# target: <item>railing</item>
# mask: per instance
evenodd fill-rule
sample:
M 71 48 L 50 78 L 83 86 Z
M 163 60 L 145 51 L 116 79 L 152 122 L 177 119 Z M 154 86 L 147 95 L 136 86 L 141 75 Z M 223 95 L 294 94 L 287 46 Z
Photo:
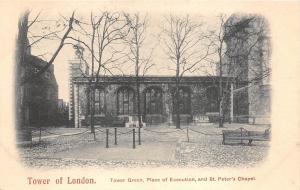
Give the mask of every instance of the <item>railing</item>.
M 127 138 L 129 138 L 132 143 L 132 148 L 135 149 L 136 147 L 136 139 L 139 145 L 141 145 L 141 137 L 142 129 L 144 133 L 151 133 L 163 136 L 166 135 L 171 135 L 175 133 L 185 133 L 188 143 L 190 140 L 190 135 L 191 133 L 208 136 L 219 136 L 224 138 L 224 133 L 220 133 L 223 131 L 213 133 L 201 130 L 201 128 L 190 127 L 189 125 L 178 129 L 167 129 L 159 130 L 147 127 L 140 128 L 138 127 L 132 129 L 121 127 L 120 128 L 114 127 L 95 127 L 95 134 L 100 133 L 104 134 L 105 138 L 105 147 L 108 148 L 112 146 L 109 143 L 110 138 L 113 138 L 115 147 L 118 145 L 118 141 L 120 136 L 124 136 Z M 90 132 L 90 129 L 86 129 L 82 131 L 78 132 L 67 132 L 61 133 L 50 131 L 49 128 L 43 127 L 37 128 L 30 128 L 32 136 L 31 142 L 31 146 L 33 139 L 38 139 L 39 144 L 43 139 L 50 138 L 56 138 L 64 136 L 70 136 L 83 135 Z M 241 132 L 245 131 L 243 128 Z M 253 132 L 251 132 L 252 137 L 253 136 Z M 138 138 L 135 136 L 138 135 Z M 241 128 L 238 129 L 241 130 Z M 246 116 L 241 116 L 244 117 Z

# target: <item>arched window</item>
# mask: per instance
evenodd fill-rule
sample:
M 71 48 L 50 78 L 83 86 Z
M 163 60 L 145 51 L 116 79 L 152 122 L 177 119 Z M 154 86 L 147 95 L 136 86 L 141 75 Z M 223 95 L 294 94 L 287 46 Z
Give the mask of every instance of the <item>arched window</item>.
M 162 114 L 162 90 L 160 88 L 156 87 L 150 87 L 152 88 L 147 88 L 145 92 L 145 113 L 148 114 Z
M 219 94 L 218 87 L 214 86 L 211 86 L 206 89 L 207 103 L 207 107 L 206 111 L 209 112 L 218 112 L 219 108 L 218 100 Z
M 126 115 L 133 114 L 134 112 L 134 93 L 133 89 L 132 89 L 128 87 L 121 87 L 117 92 L 117 106 L 118 114 L 121 115 Z
M 180 87 L 178 93 L 179 112 L 181 114 L 190 114 L 191 110 L 191 92 L 189 88 L 184 87 Z M 176 92 L 174 92 L 173 97 L 173 113 L 177 113 L 176 96 Z
M 95 114 L 105 114 L 105 90 L 101 88 L 97 88 L 96 90 L 95 88 Z

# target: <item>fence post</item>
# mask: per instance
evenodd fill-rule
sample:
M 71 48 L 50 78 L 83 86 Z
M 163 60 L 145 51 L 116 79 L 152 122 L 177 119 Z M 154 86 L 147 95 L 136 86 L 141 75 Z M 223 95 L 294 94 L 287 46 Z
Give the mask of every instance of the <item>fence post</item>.
M 109 148 L 108 142 L 109 130 L 110 129 L 106 129 L 106 148 Z
M 136 148 L 135 143 L 135 129 L 133 129 L 133 149 L 135 149 Z
M 115 145 L 117 145 L 117 128 L 114 128 L 115 141 Z
M 234 86 L 233 82 L 231 82 L 230 87 L 230 114 L 229 123 L 231 124 L 233 122 L 234 108 L 234 96 L 233 91 L 234 87 L 233 84 Z
M 141 145 L 141 136 L 140 129 L 141 127 L 139 125 L 138 132 L 138 144 Z
M 242 137 L 242 133 L 243 128 L 240 128 L 241 132 L 241 137 Z M 243 144 L 243 142 L 242 138 L 241 139 L 241 144 Z
M 187 125 L 187 139 L 189 143 L 189 127 Z
M 39 142 L 41 142 L 41 128 L 40 126 L 39 135 Z
M 224 146 L 225 142 L 225 134 L 224 131 L 222 135 L 223 137 L 222 143 Z

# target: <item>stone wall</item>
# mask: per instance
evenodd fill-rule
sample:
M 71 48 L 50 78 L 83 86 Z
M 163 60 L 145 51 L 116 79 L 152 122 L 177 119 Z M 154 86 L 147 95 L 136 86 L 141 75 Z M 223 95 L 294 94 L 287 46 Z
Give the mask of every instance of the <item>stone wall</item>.
M 173 105 L 173 94 L 175 87 L 174 77 L 149 77 L 140 81 L 140 105 L 142 118 L 144 122 L 153 124 L 166 123 L 173 123 L 175 116 Z M 207 95 L 207 89 L 215 85 L 215 80 L 211 80 L 207 77 L 196 77 L 192 78 L 187 77 L 180 85 L 180 86 L 190 90 L 190 114 L 181 114 L 181 122 L 189 122 L 193 121 L 193 118 L 198 117 L 205 116 L 207 112 L 211 112 L 213 111 L 218 112 L 218 110 L 211 110 L 210 105 L 211 107 L 210 101 L 213 99 Z M 118 116 L 117 105 L 117 93 L 119 88 L 124 87 L 129 88 L 133 90 L 135 95 L 133 110 L 133 115 L 137 115 L 136 85 L 135 80 L 129 77 L 109 77 L 109 81 L 101 80 L 98 84 L 98 88 L 105 89 L 105 114 L 108 114 L 112 116 Z M 74 78 L 73 84 L 74 86 L 74 99 L 75 127 L 81 127 L 89 123 L 89 110 L 88 91 L 89 83 L 83 78 Z M 161 89 L 162 93 L 162 114 L 146 114 L 145 109 L 145 90 L 153 87 Z M 95 120 L 96 124 L 100 124 L 106 116 L 104 115 L 99 115 L 95 114 Z M 229 107 L 225 111 L 228 116 L 230 110 Z M 214 102 L 217 102 L 218 97 L 214 97 Z M 248 106 L 249 105 L 245 105 L 247 110 Z

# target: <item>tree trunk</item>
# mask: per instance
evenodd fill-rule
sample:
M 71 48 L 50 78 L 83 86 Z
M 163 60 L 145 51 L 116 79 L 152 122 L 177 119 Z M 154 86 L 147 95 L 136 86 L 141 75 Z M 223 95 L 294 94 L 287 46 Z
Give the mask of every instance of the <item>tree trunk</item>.
M 222 41 L 220 47 L 218 51 L 220 67 L 219 68 L 219 128 L 222 128 L 223 126 L 223 103 L 224 99 L 223 94 L 223 70 L 222 65 L 223 67 L 222 58 L 222 47 L 223 43 Z
M 94 141 L 96 137 L 95 138 L 95 128 L 94 123 L 95 107 L 95 90 L 93 86 L 91 86 L 91 88 L 90 95 L 91 93 L 90 101 L 91 99 L 90 103 L 90 107 L 91 109 L 90 113 L 90 117 L 91 133 L 93 133 L 94 135 Z
M 180 119 L 179 104 L 179 81 L 177 77 L 176 82 L 176 86 L 175 97 L 175 101 L 176 111 L 175 109 L 176 113 L 176 128 L 179 129 L 180 127 Z
M 140 86 L 138 78 L 138 75 L 136 78 L 136 82 L 137 98 L 137 106 L 138 122 L 139 126 L 137 127 L 141 127 L 142 126 L 141 122 L 142 123 L 141 113 L 140 106 Z
M 222 65 L 220 65 L 220 71 L 219 86 L 219 127 L 222 128 L 223 126 L 223 103 L 224 99 L 223 95 L 223 91 L 222 76 Z
M 222 96 L 219 104 L 219 127 L 222 128 L 223 126 L 224 121 L 223 120 L 224 116 L 223 109 L 223 98 Z
M 29 128 L 25 126 L 26 121 L 25 112 L 26 109 L 25 104 L 25 90 L 26 86 L 21 85 L 22 81 L 25 76 L 25 71 L 24 62 L 26 54 L 28 42 L 27 36 L 28 30 L 28 20 L 29 12 L 26 12 L 20 19 L 18 25 L 18 30 L 19 28 L 16 50 L 16 54 L 15 61 L 16 59 L 15 68 L 15 102 L 16 126 L 17 136 L 18 134 L 17 140 L 23 141 L 24 140 L 31 140 L 31 134 Z
M 180 57 L 181 56 L 177 55 L 176 72 L 176 89 L 175 96 L 176 116 L 176 128 L 179 129 L 180 127 L 180 120 L 179 105 L 179 84 L 180 80 L 179 76 L 180 72 L 180 64 L 179 59 L 180 61 Z

